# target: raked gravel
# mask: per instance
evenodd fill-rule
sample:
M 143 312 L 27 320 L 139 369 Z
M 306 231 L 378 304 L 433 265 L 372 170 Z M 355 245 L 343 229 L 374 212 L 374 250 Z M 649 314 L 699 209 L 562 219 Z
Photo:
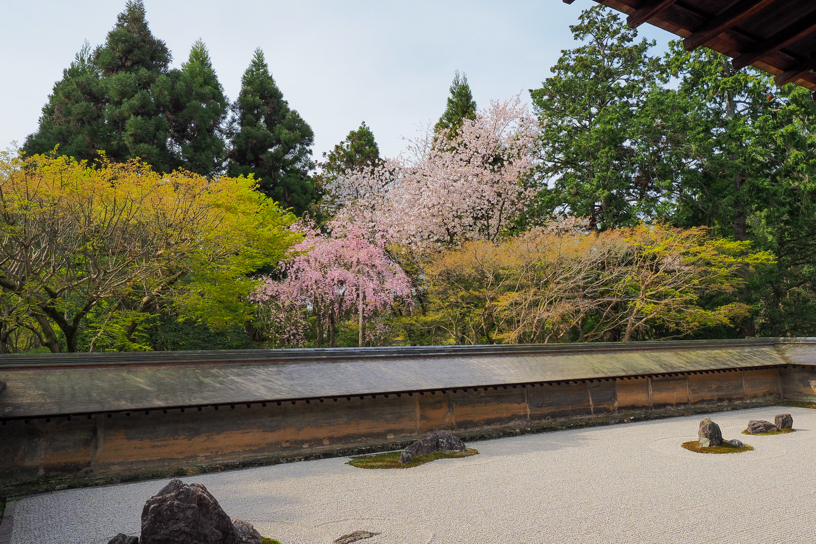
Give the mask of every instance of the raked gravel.
M 345 465 L 346 457 L 187 477 L 184 481 L 204 483 L 229 515 L 252 522 L 264 536 L 277 538 L 285 544 L 328 544 L 340 536 L 358 530 L 382 533 L 361 544 L 477 543 L 743 543 L 760 544 L 814 542 L 816 530 L 816 410 L 772 407 L 710 414 L 727 439 L 735 437 L 757 448 L 752 452 L 723 455 L 699 455 L 680 448 L 682 442 L 695 439 L 700 416 L 546 433 L 471 443 L 481 454 L 470 458 L 441 460 L 408 470 L 364 470 Z M 141 506 L 168 481 L 155 481 L 63 491 L 25 498 L 17 505 L 11 544 L 106 544 L 117 532 L 139 535 Z M 795 433 L 772 436 L 747 436 L 740 434 L 750 419 L 769 419 L 783 412 L 793 413 Z

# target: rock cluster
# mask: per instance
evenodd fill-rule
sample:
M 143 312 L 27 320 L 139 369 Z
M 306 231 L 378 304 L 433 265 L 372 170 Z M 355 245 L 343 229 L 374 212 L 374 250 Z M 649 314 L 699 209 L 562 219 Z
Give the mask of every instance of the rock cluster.
M 402 453 L 400 457 L 400 463 L 410 463 L 414 455 L 428 455 L 439 451 L 460 452 L 466 451 L 466 446 L 460 439 L 449 432 L 445 431 L 439 431 L 433 433 L 427 437 L 415 442 L 406 448 Z
M 698 432 L 698 442 L 701 447 L 714 447 L 719 446 L 723 443 L 723 439 L 720 427 L 709 418 L 707 417 L 700 421 Z
M 249 522 L 237 519 L 232 519 L 225 513 L 216 500 L 202 484 L 186 484 L 180 480 L 174 478 L 154 496 L 147 500 L 142 512 L 141 523 L 141 544 L 262 544 L 262 537 Z M 108 544 L 139 544 L 140 538 L 119 534 L 111 540 Z
M 774 423 L 763 420 L 750 420 L 747 427 L 746 432 L 750 434 L 758 434 L 778 431 L 784 429 L 793 429 L 793 419 L 791 414 L 780 414 L 775 416 Z

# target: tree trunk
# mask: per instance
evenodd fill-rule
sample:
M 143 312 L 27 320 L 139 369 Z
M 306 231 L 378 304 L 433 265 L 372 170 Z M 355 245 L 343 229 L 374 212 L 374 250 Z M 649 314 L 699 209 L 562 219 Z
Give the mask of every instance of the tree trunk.
M 358 317 L 359 333 L 359 339 L 358 341 L 359 347 L 363 347 L 364 343 L 364 321 L 363 317 L 364 299 L 364 294 L 362 289 L 359 289 Z
M 34 316 L 35 320 L 39 323 L 42 330 L 42 342 L 44 346 L 49 348 L 52 353 L 60 353 L 60 346 L 59 341 L 50 324 L 45 316 L 35 314 Z
M 329 313 L 328 327 L 329 329 L 329 347 L 333 348 L 337 346 L 335 346 L 335 320 L 334 309 L 332 308 Z

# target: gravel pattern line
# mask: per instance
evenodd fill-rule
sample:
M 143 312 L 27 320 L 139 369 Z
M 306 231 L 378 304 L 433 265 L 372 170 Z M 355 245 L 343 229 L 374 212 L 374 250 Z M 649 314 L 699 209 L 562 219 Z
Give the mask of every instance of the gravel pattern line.
M 726 439 L 737 438 L 755 447 L 755 451 L 728 455 L 701 455 L 682 449 L 680 443 L 696 438 L 697 424 L 704 415 L 554 432 L 468 443 L 481 453 L 474 457 L 441 460 L 406 470 L 364 470 L 344 464 L 349 458 L 336 458 L 185 477 L 183 481 L 204 483 L 229 515 L 252 522 L 263 535 L 279 539 L 284 544 L 328 544 L 340 536 L 359 530 L 382 533 L 365 544 L 598 543 L 785 543 L 812 541 L 816 526 L 810 506 L 816 502 L 816 410 L 784 407 L 766 407 L 711 414 Z M 111 486 L 61 491 L 25 498 L 16 504 L 11 544 L 104 544 L 119 532 L 138 536 L 142 504 L 165 484 L 167 479 Z M 795 433 L 772 436 L 741 436 L 749 419 L 769 419 L 783 411 L 793 414 Z

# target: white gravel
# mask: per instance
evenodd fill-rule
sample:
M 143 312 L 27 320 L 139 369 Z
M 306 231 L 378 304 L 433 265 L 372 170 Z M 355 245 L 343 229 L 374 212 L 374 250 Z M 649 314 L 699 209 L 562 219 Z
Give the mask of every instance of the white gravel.
M 705 415 L 532 435 L 471 443 L 481 455 L 460 459 L 442 460 L 408 470 L 363 470 L 346 465 L 346 457 L 183 478 L 188 482 L 201 482 L 212 492 L 229 515 L 251 521 L 263 535 L 277 538 L 285 544 L 329 542 L 356 529 L 383 533 L 362 544 L 467 543 L 712 543 L 789 543 L 813 541 L 816 525 L 813 507 L 816 497 L 816 410 L 770 407 L 711 414 L 727 438 L 737 438 L 757 448 L 752 452 L 724 455 L 700 455 L 681 449 L 681 442 L 696 439 L 697 423 Z M 11 544 L 104 544 L 119 531 L 138 536 L 142 504 L 167 482 L 163 480 L 87 489 L 68 490 L 26 498 L 17 505 Z M 749 419 L 769 419 L 785 411 L 793 414 L 796 433 L 773 436 L 747 436 L 740 434 Z

